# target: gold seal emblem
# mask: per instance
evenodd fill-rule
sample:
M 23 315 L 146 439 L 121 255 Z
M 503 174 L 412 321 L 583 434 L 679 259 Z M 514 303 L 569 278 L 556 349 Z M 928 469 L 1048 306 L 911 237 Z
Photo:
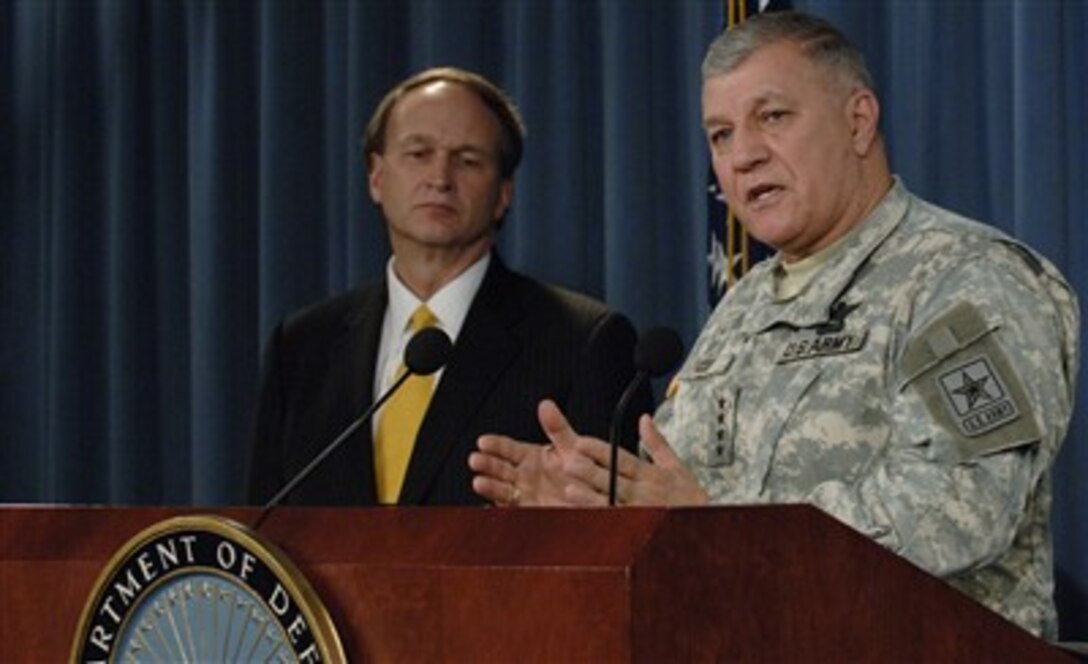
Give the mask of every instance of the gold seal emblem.
M 267 662 L 342 662 L 347 661 L 333 622 L 311 586 L 285 554 L 250 529 L 227 518 L 215 516 L 183 516 L 164 520 L 136 534 L 117 552 L 97 580 L 82 613 L 71 650 L 73 662 L 165 662 L 254 661 Z

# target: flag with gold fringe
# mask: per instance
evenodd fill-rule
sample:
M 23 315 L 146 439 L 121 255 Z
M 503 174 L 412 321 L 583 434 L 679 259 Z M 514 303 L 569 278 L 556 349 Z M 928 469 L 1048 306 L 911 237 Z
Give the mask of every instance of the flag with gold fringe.
M 769 248 L 749 236 L 727 205 L 711 167 L 708 174 L 707 197 L 708 245 L 708 290 L 710 305 L 715 306 L 727 290 L 756 263 L 772 253 Z M 725 28 L 735 25 L 760 12 L 788 9 L 791 3 L 783 0 L 724 0 Z

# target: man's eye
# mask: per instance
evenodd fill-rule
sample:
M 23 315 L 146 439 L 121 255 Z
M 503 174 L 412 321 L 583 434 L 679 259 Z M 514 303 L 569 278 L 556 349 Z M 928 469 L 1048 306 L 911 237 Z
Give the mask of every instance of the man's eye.
M 762 116 L 763 122 L 772 124 L 779 122 L 788 115 L 788 111 L 777 109 L 774 109 L 763 112 Z
M 724 147 L 728 142 L 732 134 L 732 130 L 725 128 L 720 128 L 710 132 L 708 137 L 711 145 L 717 147 Z

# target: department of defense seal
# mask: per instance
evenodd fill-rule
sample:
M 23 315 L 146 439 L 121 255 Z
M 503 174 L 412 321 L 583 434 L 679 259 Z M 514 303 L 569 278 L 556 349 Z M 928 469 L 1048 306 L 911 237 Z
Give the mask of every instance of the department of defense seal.
M 346 658 L 331 618 L 307 581 L 284 554 L 243 525 L 219 516 L 182 516 L 156 523 L 131 538 L 114 556 L 97 581 L 81 615 L 72 648 L 73 662 L 345 662 Z

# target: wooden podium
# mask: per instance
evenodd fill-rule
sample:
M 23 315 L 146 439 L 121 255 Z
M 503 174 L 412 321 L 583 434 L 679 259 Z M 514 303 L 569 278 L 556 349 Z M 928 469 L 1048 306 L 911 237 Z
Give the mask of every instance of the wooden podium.
M 265 523 L 260 533 L 287 553 L 315 588 L 332 615 L 351 661 L 502 662 L 829 661 L 1073 661 L 1069 657 L 813 508 L 804 505 L 689 509 L 611 509 L 589 510 L 447 508 L 354 509 L 350 508 L 279 508 Z M 201 512 L 193 508 L 0 507 L 0 662 L 65 662 L 79 616 L 96 579 L 118 548 L 142 529 L 167 517 Z M 205 509 L 249 524 L 257 517 L 256 509 Z

